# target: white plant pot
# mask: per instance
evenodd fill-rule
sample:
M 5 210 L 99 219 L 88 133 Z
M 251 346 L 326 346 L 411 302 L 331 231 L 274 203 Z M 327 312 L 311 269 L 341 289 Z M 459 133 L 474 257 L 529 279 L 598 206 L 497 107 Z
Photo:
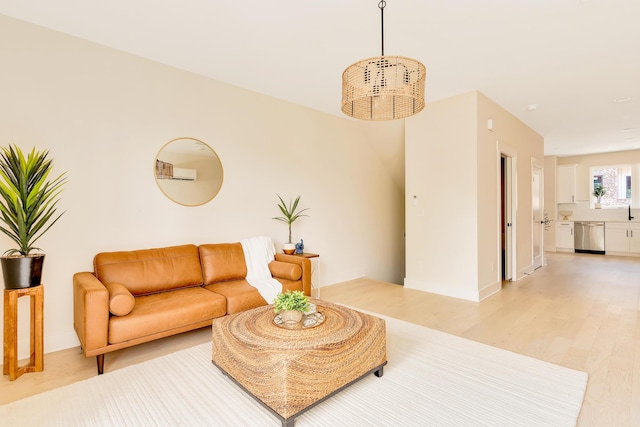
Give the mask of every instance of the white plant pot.
M 601 203 L 596 202 L 595 205 L 595 209 L 601 209 Z
M 286 254 L 294 254 L 295 252 L 295 244 L 293 243 L 287 243 L 283 244 L 283 252 Z
M 281 326 L 288 329 L 300 329 L 302 319 L 304 314 L 300 311 L 294 310 L 287 310 L 285 311 L 281 311 L 279 315 L 281 319 Z

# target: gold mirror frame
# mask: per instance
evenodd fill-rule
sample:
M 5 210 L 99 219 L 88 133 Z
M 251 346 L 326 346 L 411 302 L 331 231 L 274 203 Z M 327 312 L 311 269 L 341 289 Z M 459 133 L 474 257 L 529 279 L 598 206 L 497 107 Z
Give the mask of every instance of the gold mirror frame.
M 218 155 L 210 146 L 198 139 L 187 137 L 181 137 L 169 141 L 159 150 L 154 163 L 154 177 L 157 185 L 164 195 L 176 203 L 186 206 L 198 206 L 208 203 L 218 194 L 222 186 L 224 175 L 222 164 Z

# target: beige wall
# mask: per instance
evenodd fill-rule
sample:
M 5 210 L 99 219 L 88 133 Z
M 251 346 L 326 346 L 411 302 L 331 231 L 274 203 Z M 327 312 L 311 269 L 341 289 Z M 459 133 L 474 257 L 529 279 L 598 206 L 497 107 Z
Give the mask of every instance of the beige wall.
M 406 227 L 406 274 L 405 283 L 407 287 L 472 300 L 477 296 L 477 241 L 477 227 L 478 197 L 476 183 L 477 177 L 476 110 L 475 93 L 468 93 L 427 104 L 423 112 L 405 121 Z
M 400 283 L 404 276 L 404 193 L 396 174 L 372 147 L 402 146 L 403 131 L 397 123 L 366 123 L 320 113 L 35 26 L 0 16 L 0 95 L 0 146 L 15 143 L 24 148 L 50 149 L 57 171 L 68 171 L 69 180 L 59 207 L 67 213 L 38 244 L 47 252 L 44 270 L 45 296 L 45 351 L 78 345 L 72 325 L 72 274 L 92 269 L 92 256 L 101 251 L 128 250 L 186 243 L 233 242 L 256 235 L 272 235 L 278 248 L 287 236 L 286 226 L 271 219 L 278 214 L 276 192 L 286 198 L 301 195 L 301 206 L 310 208 L 309 215 L 293 225 L 294 239 L 304 238 L 307 251 L 321 253 L 320 284 L 328 284 L 364 276 Z M 176 137 L 193 137 L 208 143 L 220 157 L 224 167 L 224 182 L 218 197 L 202 207 L 185 207 L 169 201 L 159 190 L 153 178 L 153 162 L 160 147 Z M 0 235 L 0 253 L 12 246 L 10 240 Z M 22 356 L 29 341 L 21 335 Z M 23 334 L 29 329 L 21 317 L 20 328 Z M 21 302 L 21 313 L 29 308 Z
M 405 150 L 406 154 L 406 195 L 407 261 L 405 286 L 476 301 L 500 289 L 500 155 L 499 146 L 506 147 L 514 154 L 517 173 L 518 210 L 515 214 L 518 276 L 530 271 L 532 264 L 531 159 L 543 160 L 543 138 L 501 107 L 479 92 L 472 92 L 428 104 L 423 113 L 406 120 Z M 493 132 L 487 129 L 487 120 L 493 120 Z

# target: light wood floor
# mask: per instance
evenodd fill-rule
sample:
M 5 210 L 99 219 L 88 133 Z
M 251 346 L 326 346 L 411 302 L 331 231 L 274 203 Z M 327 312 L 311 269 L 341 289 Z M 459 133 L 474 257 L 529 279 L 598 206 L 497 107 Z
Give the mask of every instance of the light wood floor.
M 480 303 L 475 303 L 407 289 L 401 286 L 367 279 L 360 279 L 321 288 L 321 298 L 404 320 L 525 355 L 589 373 L 587 391 L 578 426 L 640 426 L 640 258 L 631 258 L 561 253 L 549 253 L 546 265 L 521 281 L 505 283 L 502 291 Z M 0 404 L 58 387 L 96 375 L 95 358 L 84 359 L 78 347 L 45 355 L 45 370 L 40 373 L 28 373 L 11 383 L 5 375 L 0 381 Z M 206 328 L 105 355 L 105 372 L 208 341 L 210 337 L 210 328 Z

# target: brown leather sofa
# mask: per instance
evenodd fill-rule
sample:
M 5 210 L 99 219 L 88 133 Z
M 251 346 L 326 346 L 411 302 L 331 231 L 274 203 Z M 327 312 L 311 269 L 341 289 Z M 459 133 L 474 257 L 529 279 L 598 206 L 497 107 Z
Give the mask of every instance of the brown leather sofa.
M 247 268 L 241 243 L 221 243 L 223 244 L 186 245 L 144 250 L 99 253 L 94 258 L 94 272 L 78 272 L 73 276 L 74 298 L 74 326 L 85 356 L 97 356 L 98 374 L 104 372 L 104 354 L 113 351 L 176 334 L 211 325 L 212 319 L 268 304 L 258 291 L 245 280 Z M 283 285 L 283 290 L 300 290 L 309 296 L 311 289 L 311 266 L 309 260 L 295 255 L 277 254 L 269 266 L 272 275 Z

